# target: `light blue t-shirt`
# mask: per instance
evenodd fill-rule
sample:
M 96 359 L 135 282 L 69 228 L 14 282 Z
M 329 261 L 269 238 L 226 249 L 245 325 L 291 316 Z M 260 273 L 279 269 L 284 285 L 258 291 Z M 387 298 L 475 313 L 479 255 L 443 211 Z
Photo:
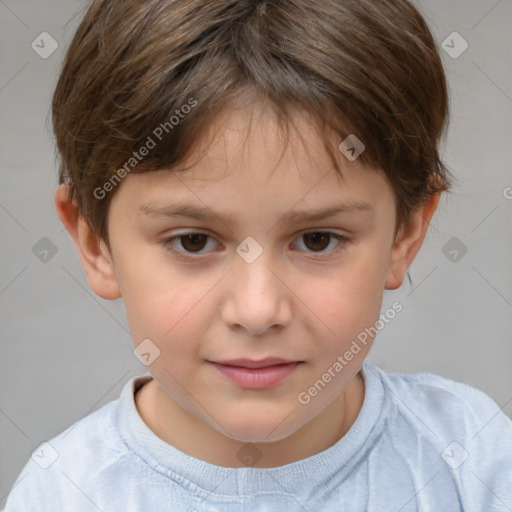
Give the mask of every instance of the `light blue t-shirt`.
M 145 374 L 127 382 L 118 400 L 109 403 L 77 422 L 34 452 L 15 482 L 7 501 L 6 512 L 300 512 L 414 512 L 503 512 L 512 511 L 512 422 L 487 395 L 469 386 L 429 374 L 410 375 L 386 373 L 366 361 L 362 367 L 365 384 L 365 398 L 360 414 L 347 434 L 331 447 L 310 457 L 275 468 L 227 468 L 214 465 L 188 455 L 163 441 L 150 430 L 140 417 L 135 405 L 134 392 L 151 377 Z

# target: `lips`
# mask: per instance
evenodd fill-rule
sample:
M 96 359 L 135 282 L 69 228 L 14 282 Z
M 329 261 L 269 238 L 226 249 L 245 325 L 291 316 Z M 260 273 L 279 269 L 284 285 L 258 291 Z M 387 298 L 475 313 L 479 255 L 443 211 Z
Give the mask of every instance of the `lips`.
M 279 358 L 270 357 L 260 360 L 255 360 L 244 358 L 228 360 L 220 361 L 211 361 L 217 364 L 221 364 L 225 366 L 231 366 L 247 368 L 264 368 L 277 365 L 286 364 L 297 363 L 303 361 L 290 360 Z
M 304 361 L 294 361 L 277 358 L 267 358 L 262 360 L 238 359 L 216 362 L 208 361 L 224 378 L 242 388 L 256 390 L 260 390 L 272 388 L 276 386 L 282 381 L 292 374 Z

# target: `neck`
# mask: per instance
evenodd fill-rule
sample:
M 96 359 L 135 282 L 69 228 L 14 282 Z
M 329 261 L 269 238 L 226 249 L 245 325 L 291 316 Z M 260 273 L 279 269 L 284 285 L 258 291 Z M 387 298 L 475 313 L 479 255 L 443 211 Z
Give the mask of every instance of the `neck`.
M 135 398 L 138 411 L 146 425 L 160 438 L 186 454 L 215 465 L 234 468 L 246 466 L 237 458 L 237 452 L 248 443 L 228 438 L 184 409 L 170 398 L 154 378 L 140 389 Z M 340 440 L 352 427 L 361 409 L 364 399 L 364 379 L 359 371 L 341 394 L 310 421 L 284 439 L 267 443 L 251 443 L 261 452 L 261 457 L 256 465 L 262 468 L 280 466 L 310 457 L 327 449 Z

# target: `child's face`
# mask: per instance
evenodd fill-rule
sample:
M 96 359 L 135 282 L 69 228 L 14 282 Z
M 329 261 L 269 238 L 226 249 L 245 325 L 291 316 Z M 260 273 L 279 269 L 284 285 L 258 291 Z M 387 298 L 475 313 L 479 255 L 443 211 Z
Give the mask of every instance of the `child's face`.
M 108 225 L 115 276 L 122 294 L 135 346 L 148 338 L 161 352 L 148 369 L 170 398 L 185 410 L 223 434 L 240 441 L 265 442 L 284 438 L 305 424 L 341 394 L 362 365 L 372 342 L 358 343 L 360 351 L 352 349 L 353 359 L 345 361 L 318 393 L 307 391 L 349 350 L 356 337 L 378 321 L 384 289 L 388 283 L 395 222 L 395 204 L 392 189 L 381 174 L 362 167 L 359 160 L 351 163 L 339 154 L 346 181 L 339 179 L 318 137 L 305 119 L 298 124 L 308 144 L 306 149 L 294 138 L 279 162 L 283 144 L 270 117 L 261 118 L 245 140 L 250 112 L 239 110 L 228 117 L 204 159 L 185 173 L 161 172 L 127 176 L 111 202 Z M 257 360 L 270 357 L 301 362 L 284 379 L 259 388 L 231 380 L 212 363 L 241 358 Z M 368 203 L 370 208 L 337 214 L 321 220 L 288 220 L 300 212 L 322 209 L 348 203 Z M 207 220 L 163 214 L 171 204 L 211 209 Z M 302 235 L 306 231 L 333 233 L 330 237 Z M 168 239 L 191 232 L 207 235 L 199 237 Z M 337 241 L 335 234 L 348 239 Z

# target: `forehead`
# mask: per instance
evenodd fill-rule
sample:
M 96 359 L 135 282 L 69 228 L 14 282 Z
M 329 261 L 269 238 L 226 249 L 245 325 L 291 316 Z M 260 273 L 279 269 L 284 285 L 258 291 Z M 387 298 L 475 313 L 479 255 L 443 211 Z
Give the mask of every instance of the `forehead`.
M 364 167 L 360 160 L 348 161 L 341 152 L 336 156 L 344 177 L 340 176 L 324 146 L 324 141 L 309 117 L 304 114 L 295 117 L 287 139 L 271 111 L 257 108 L 247 109 L 235 108 L 226 110 L 208 129 L 205 136 L 187 158 L 171 171 L 164 170 L 128 176 L 122 186 L 130 204 L 137 205 L 138 210 L 147 215 L 187 215 L 198 220 L 206 220 L 213 210 L 230 222 L 249 210 L 258 210 L 262 218 L 273 215 L 277 211 L 291 222 L 306 220 L 306 211 L 311 220 L 326 218 L 326 210 L 338 210 L 342 214 L 367 215 L 378 208 L 378 202 L 393 200 L 391 190 L 382 172 Z M 334 137 L 327 142 L 337 148 L 339 141 Z
M 196 147 L 193 155 L 188 160 L 200 158 L 217 168 L 221 167 L 227 171 L 238 169 L 237 165 L 243 162 L 241 170 L 250 169 L 253 165 L 258 167 L 258 176 L 265 180 L 269 178 L 272 172 L 279 164 L 278 159 L 284 158 L 287 164 L 281 168 L 294 169 L 300 172 L 307 172 L 324 169 L 333 164 L 325 149 L 323 136 L 318 131 L 317 123 L 307 111 L 294 111 L 292 117 L 279 123 L 273 109 L 260 103 L 255 103 L 248 107 L 240 107 L 237 102 L 225 108 L 208 126 Z M 189 176 L 194 177 L 196 173 L 191 169 Z M 264 168 L 268 170 L 268 174 L 262 172 Z M 202 171 L 201 166 L 195 170 Z

